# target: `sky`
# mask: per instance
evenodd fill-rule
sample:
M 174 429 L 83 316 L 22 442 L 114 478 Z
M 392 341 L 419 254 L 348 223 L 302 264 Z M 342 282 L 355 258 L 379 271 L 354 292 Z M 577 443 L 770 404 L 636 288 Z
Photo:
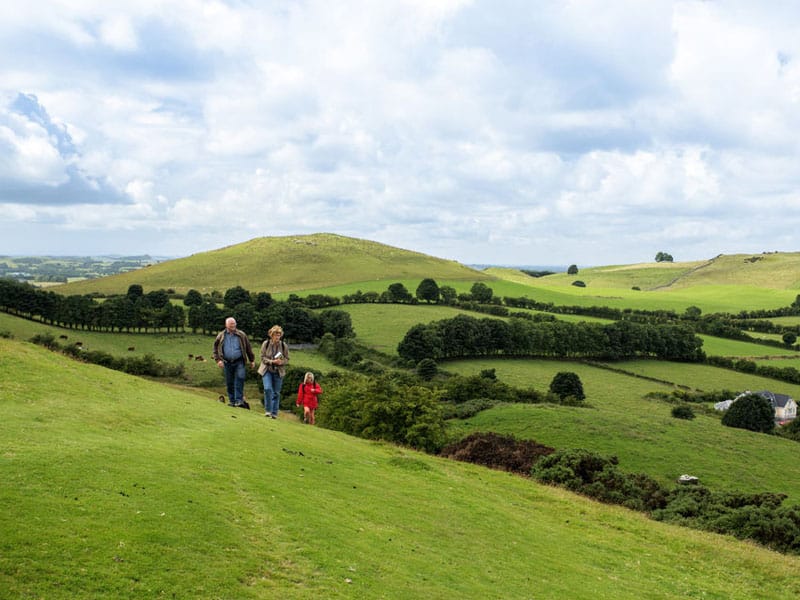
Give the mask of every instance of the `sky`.
M 379 242 L 469 264 L 590 266 L 647 262 L 663 251 L 678 261 L 700 260 L 723 254 L 800 250 L 796 241 L 800 219 L 800 4 L 794 0 L 448 0 L 56 1 L 30 0 L 0 3 L 0 255 L 142 255 L 181 257 L 262 237 L 330 232 Z

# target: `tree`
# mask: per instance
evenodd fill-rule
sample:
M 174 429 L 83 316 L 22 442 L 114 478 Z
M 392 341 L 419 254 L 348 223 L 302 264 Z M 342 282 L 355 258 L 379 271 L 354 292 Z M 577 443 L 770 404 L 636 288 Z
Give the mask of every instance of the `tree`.
M 439 290 L 440 295 L 442 303 L 446 305 L 452 305 L 455 301 L 457 297 L 457 292 L 453 287 L 449 286 L 442 286 Z
M 194 289 L 190 289 L 186 294 L 183 302 L 185 306 L 189 307 L 202 305 L 203 301 L 202 294 L 198 290 Z
M 436 281 L 430 278 L 425 278 L 420 283 L 416 290 L 416 297 L 420 300 L 424 300 L 429 303 L 439 301 L 440 291 Z
M 567 272 L 568 275 L 573 275 L 578 274 L 579 271 L 577 265 L 573 264 L 568 267 Z
M 151 307 L 155 309 L 161 309 L 169 304 L 169 296 L 165 289 L 159 289 L 147 293 L 146 296 L 149 302 Z
M 225 293 L 223 301 L 224 307 L 229 310 L 241 304 L 247 303 L 251 304 L 252 302 L 251 295 L 249 291 L 240 286 L 235 286 L 235 287 L 228 289 Z
M 695 320 L 699 318 L 702 313 L 702 309 L 696 306 L 690 306 L 686 308 L 684 315 L 687 318 Z
M 142 285 L 138 284 L 133 284 L 129 286 L 126 296 L 131 300 L 135 300 L 143 296 L 143 289 Z
M 585 395 L 581 381 L 578 375 L 573 372 L 559 372 L 554 377 L 550 384 L 549 391 L 559 396 L 562 400 L 568 397 L 573 397 L 577 400 L 581 401 L 585 399 Z
M 476 302 L 484 304 L 490 303 L 493 295 L 493 290 L 484 283 L 480 282 L 476 282 L 471 286 L 470 292 L 472 297 Z
M 787 332 L 783 334 L 782 339 L 784 343 L 788 346 L 790 346 L 794 345 L 797 340 L 797 335 L 791 332 Z
M 673 262 L 673 256 L 665 252 L 660 251 L 656 254 L 655 258 L 655 262 Z
M 412 301 L 412 296 L 405 286 L 401 283 L 393 283 L 388 286 L 387 295 L 389 302 L 394 303 L 404 303 Z
M 722 419 L 722 424 L 731 427 L 745 429 L 752 431 L 768 433 L 773 431 L 775 426 L 774 415 L 774 410 L 769 400 L 756 393 L 750 393 L 734 401 L 726 412 Z

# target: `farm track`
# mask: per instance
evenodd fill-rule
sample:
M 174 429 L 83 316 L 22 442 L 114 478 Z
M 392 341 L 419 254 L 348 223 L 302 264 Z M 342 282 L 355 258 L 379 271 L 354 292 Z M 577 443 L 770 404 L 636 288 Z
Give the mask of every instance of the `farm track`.
M 691 269 L 675 278 L 669 282 L 665 284 L 656 286 L 650 289 L 650 291 L 654 291 L 671 287 L 672 286 L 681 280 L 695 273 L 700 270 L 708 267 L 712 265 L 715 261 L 723 255 L 720 254 L 713 258 L 708 260 L 707 262 Z

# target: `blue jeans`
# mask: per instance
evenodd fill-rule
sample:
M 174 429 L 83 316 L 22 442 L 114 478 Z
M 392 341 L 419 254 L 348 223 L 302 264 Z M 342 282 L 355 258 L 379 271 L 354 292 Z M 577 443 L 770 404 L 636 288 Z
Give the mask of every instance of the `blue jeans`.
M 280 403 L 280 393 L 283 379 L 276 371 L 274 373 L 267 371 L 263 376 L 265 413 L 277 416 Z
M 224 366 L 224 371 L 229 403 L 235 405 L 242 404 L 243 400 L 243 395 L 246 372 L 245 364 L 243 360 L 239 360 L 233 363 L 225 361 Z

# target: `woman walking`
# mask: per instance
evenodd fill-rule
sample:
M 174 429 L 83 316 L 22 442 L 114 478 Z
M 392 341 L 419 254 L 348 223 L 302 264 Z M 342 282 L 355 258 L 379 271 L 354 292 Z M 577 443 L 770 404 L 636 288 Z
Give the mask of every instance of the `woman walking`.
M 275 325 L 268 331 L 268 339 L 263 342 L 260 351 L 260 361 L 259 372 L 262 376 L 262 380 L 264 387 L 264 404 L 266 417 L 277 418 L 280 402 L 280 393 L 285 371 L 285 366 L 289 361 L 289 351 L 282 339 L 283 331 L 280 326 Z

